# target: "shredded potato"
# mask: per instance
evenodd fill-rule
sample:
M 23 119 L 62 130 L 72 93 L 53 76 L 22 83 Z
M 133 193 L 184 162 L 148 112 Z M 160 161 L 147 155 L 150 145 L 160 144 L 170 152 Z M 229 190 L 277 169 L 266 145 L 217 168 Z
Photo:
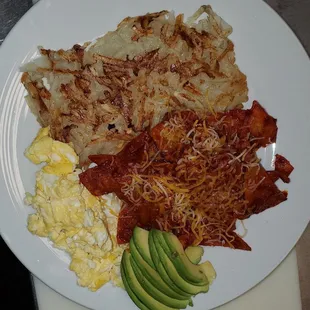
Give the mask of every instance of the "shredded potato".
M 210 6 L 202 6 L 193 16 L 188 23 L 184 22 L 182 13 L 175 17 L 173 13 L 165 11 L 127 18 L 119 24 L 117 29 L 92 42 L 88 42 L 83 45 L 74 45 L 72 49 L 55 51 L 48 49 L 40 48 L 41 57 L 23 68 L 22 82 L 28 91 L 27 104 L 43 126 L 50 126 L 52 138 L 65 142 L 72 142 L 82 165 L 88 165 L 88 154 L 116 154 L 138 133 L 161 122 L 165 114 L 172 111 L 190 109 L 203 113 L 229 110 L 247 101 L 247 86 L 246 77 L 235 63 L 234 46 L 228 37 L 233 29 L 213 12 Z M 197 21 L 204 12 L 203 18 Z

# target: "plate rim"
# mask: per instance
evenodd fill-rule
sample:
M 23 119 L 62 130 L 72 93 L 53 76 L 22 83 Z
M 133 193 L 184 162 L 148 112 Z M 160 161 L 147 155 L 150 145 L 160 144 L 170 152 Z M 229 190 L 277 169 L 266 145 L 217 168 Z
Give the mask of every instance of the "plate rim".
M 23 23 L 26 20 L 33 14 L 43 6 L 45 2 L 48 2 L 48 0 L 41 0 L 32 6 L 22 17 L 14 26 L 8 34 L 2 44 L 0 48 L 0 60 L 3 53 L 3 50 L 7 48 L 11 42 L 11 38 L 18 29 Z M 14 254 L 23 265 L 33 274 L 44 283 L 57 292 L 62 295 L 72 300 L 77 303 L 87 307 L 87 305 L 79 302 L 67 296 L 56 288 L 49 285 L 47 280 L 43 278 L 34 271 L 30 270 L 34 268 L 28 268 L 28 264 L 25 262 L 25 258 L 22 259 L 18 256 L 16 254 L 15 248 L 12 248 L 9 238 L 10 237 L 3 233 L 0 225 L 0 233 L 3 239 Z M 303 45 L 293 30 L 289 26 L 281 16 L 268 4 L 262 0 L 256 0 L 256 1 L 264 4 L 266 9 L 273 13 L 273 18 L 277 18 L 278 20 L 282 22 L 282 27 L 286 27 L 286 28 L 294 38 L 295 44 L 299 44 L 299 49 L 301 48 L 305 55 L 308 59 L 308 64 L 310 64 L 309 54 L 308 54 Z M 280 262 L 275 263 L 275 264 L 260 281 L 249 288 L 243 293 L 235 297 L 234 299 L 242 295 L 247 292 L 260 283 L 285 259 L 292 249 L 293 249 L 307 227 L 308 223 L 305 223 L 301 233 L 299 235 L 297 240 L 292 248 L 288 251 L 283 256 Z M 0 104 L 1 106 L 3 92 L 5 91 L 5 87 L 3 87 L 0 97 Z M 3 177 L 1 173 L 1 180 Z M 237 59 L 237 65 L 238 63 L 238 57 Z M 234 300 L 232 299 L 226 302 Z

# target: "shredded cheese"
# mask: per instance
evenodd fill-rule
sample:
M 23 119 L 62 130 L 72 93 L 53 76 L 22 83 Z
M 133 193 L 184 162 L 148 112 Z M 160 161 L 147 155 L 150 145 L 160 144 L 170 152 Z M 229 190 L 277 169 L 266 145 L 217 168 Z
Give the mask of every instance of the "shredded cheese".
M 152 203 L 156 203 L 159 207 L 160 216 L 155 220 L 160 229 L 170 231 L 172 230 L 178 234 L 189 234 L 195 238 L 191 243 L 198 246 L 201 242 L 218 244 L 223 242 L 232 247 L 236 237 L 232 232 L 235 227 L 237 216 L 245 214 L 247 202 L 244 198 L 245 188 L 245 171 L 260 164 L 256 156 L 255 150 L 256 144 L 251 145 L 240 152 L 227 146 L 239 143 L 240 139 L 237 134 L 233 135 L 228 142 L 226 136 L 220 134 L 217 128 L 226 124 L 224 116 L 211 127 L 206 120 L 198 120 L 194 121 L 191 128 L 187 129 L 179 112 L 166 122 L 161 132 L 162 141 L 167 144 L 166 147 L 174 143 L 182 143 L 185 149 L 182 156 L 168 175 L 162 174 L 152 170 L 152 166 L 159 155 L 158 151 L 152 158 L 148 157 L 141 170 L 131 175 L 131 182 L 124 184 L 123 193 L 134 202 L 146 201 Z M 260 185 L 262 181 L 249 186 L 250 189 Z

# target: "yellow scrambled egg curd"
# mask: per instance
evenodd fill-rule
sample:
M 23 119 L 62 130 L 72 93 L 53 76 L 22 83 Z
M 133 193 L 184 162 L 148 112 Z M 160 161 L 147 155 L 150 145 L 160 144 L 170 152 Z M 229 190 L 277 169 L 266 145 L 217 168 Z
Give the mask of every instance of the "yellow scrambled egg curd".
M 79 285 L 87 287 L 93 291 L 98 290 L 101 286 L 110 281 L 115 285 L 122 286 L 120 271 L 120 260 L 125 247 L 117 245 L 116 238 L 118 217 L 120 202 L 116 196 L 112 194 L 99 198 L 91 195 L 88 191 L 79 181 L 78 174 L 82 171 L 76 168 L 78 157 L 70 145 L 52 139 L 49 135 L 49 128 L 42 128 L 37 136 L 25 153 L 26 157 L 36 164 L 46 162 L 45 166 L 36 174 L 36 186 L 34 195 L 27 193 L 25 200 L 27 204 L 32 205 L 36 212 L 28 217 L 28 228 L 30 232 L 42 237 L 47 237 L 53 241 L 55 247 L 65 250 L 71 255 L 70 269 L 76 273 Z

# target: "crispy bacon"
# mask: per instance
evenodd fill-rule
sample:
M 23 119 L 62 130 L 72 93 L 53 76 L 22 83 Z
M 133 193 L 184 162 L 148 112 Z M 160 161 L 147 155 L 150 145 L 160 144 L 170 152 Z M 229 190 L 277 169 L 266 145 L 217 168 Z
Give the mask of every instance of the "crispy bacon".
M 248 207 L 244 216 L 238 218 L 240 219 L 245 219 L 251 216 L 251 215 L 260 213 L 267 209 L 275 206 L 286 200 L 287 196 L 286 192 L 280 191 L 263 167 L 261 166 L 249 169 L 245 176 L 245 185 L 246 189 L 245 194 L 245 198 L 248 202 Z
M 252 108 L 248 110 L 235 109 L 224 113 L 210 114 L 200 117 L 192 111 L 175 112 L 166 115 L 163 122 L 154 127 L 150 132 L 143 132 L 125 146 L 123 150 L 116 155 L 95 155 L 89 156 L 90 160 L 98 165 L 80 174 L 80 180 L 92 194 L 97 196 L 113 192 L 124 202 L 119 215 L 117 235 L 117 239 L 120 244 L 129 242 L 135 225 L 146 229 L 157 228 L 170 231 L 177 235 L 184 247 L 197 243 L 197 236 L 193 233 L 190 221 L 183 225 L 177 217 L 171 216 L 175 197 L 172 191 L 179 192 L 196 191 L 201 197 L 192 196 L 194 208 L 204 207 L 212 197 L 205 195 L 206 188 L 200 189 L 200 185 L 209 186 L 206 176 L 202 175 L 202 168 L 206 171 L 211 182 L 218 182 L 219 186 L 224 186 L 224 194 L 240 191 L 240 195 L 229 202 L 235 204 L 227 208 L 220 229 L 209 215 L 203 221 L 206 228 L 205 234 L 209 237 L 203 237 L 198 243 L 211 246 L 225 246 L 245 250 L 252 249 L 235 231 L 237 219 L 242 220 L 275 206 L 287 199 L 287 192 L 279 190 L 275 183 L 280 178 L 285 182 L 289 181 L 289 176 L 294 168 L 282 155 L 276 155 L 275 171 L 266 171 L 259 163 L 255 153 L 258 149 L 276 141 L 277 127 L 275 119 L 269 115 L 257 102 L 253 102 Z M 222 144 L 209 151 L 213 154 L 205 163 L 203 153 L 200 159 L 189 160 L 186 164 L 182 164 L 184 157 L 190 155 L 194 146 L 187 140 L 198 127 L 203 131 L 208 133 L 208 127 Z M 153 194 L 161 191 L 164 183 L 167 188 L 167 192 L 163 192 L 163 197 Z M 143 178 L 149 182 L 154 180 L 155 191 L 152 195 L 151 183 L 144 183 Z M 231 187 L 229 192 L 225 193 L 225 186 L 230 186 L 230 182 L 235 182 L 235 187 Z M 132 188 L 134 182 L 138 182 L 138 191 L 134 192 Z M 201 162 L 208 165 L 208 169 L 202 167 Z M 191 188 L 177 187 L 186 184 Z M 223 179 L 217 179 L 220 171 Z M 163 183 L 158 183 L 157 179 L 163 179 Z M 139 178 L 134 181 L 133 174 Z M 199 142 L 196 136 L 195 143 Z M 145 194 L 151 194 L 146 198 Z
M 184 111 L 180 111 L 169 113 L 165 116 L 164 121 L 155 126 L 151 131 L 150 134 L 157 147 L 161 152 L 162 156 L 168 161 L 175 161 L 176 158 L 180 158 L 184 149 L 184 145 L 180 141 L 180 137 L 184 136 L 191 129 L 193 124 L 197 119 L 197 115 L 195 112 L 188 110 Z M 172 131 L 169 135 L 164 136 L 162 134 L 164 130 L 165 125 L 165 121 L 170 120 L 174 121 L 172 120 L 176 117 L 182 120 L 182 127 L 177 130 L 176 132 Z
M 279 173 L 277 171 L 273 170 L 271 171 L 266 171 L 266 172 L 271 180 L 275 183 L 280 177 L 279 178 Z
M 117 240 L 119 244 L 128 243 L 132 235 L 133 229 L 137 226 L 145 229 L 158 228 L 158 226 L 156 223 L 156 219 L 159 211 L 156 205 L 148 203 L 140 204 L 135 204 L 125 203 L 120 212 L 119 217 L 117 231 Z
M 123 199 L 124 197 L 121 190 L 121 182 L 124 177 L 125 179 L 126 172 L 122 167 L 115 165 L 111 160 L 110 164 L 106 163 L 103 165 L 97 166 L 87 170 L 79 175 L 80 181 L 94 196 L 99 196 L 113 192 L 117 194 L 119 198 Z
M 147 132 L 143 132 L 126 145 L 123 150 L 116 155 L 90 155 L 89 158 L 92 162 L 97 164 L 98 166 L 88 169 L 79 175 L 80 180 L 88 189 L 93 195 L 98 196 L 113 192 L 115 192 L 120 198 L 124 199 L 124 196 L 121 191 L 122 183 L 126 179 L 126 175 L 129 171 L 129 165 L 142 161 L 145 155 L 145 150 L 148 150 L 148 143 L 151 142 L 151 138 Z
M 290 178 L 289 177 L 292 172 L 294 169 L 294 168 L 286 158 L 278 154 L 275 157 L 275 170 L 278 174 L 280 178 L 281 178 L 283 182 L 288 183 L 290 182 Z
M 290 182 L 290 178 L 289 177 L 292 172 L 294 169 L 294 168 L 287 159 L 282 156 L 277 154 L 275 157 L 275 170 L 271 171 L 267 171 L 268 176 L 272 179 L 273 182 L 275 182 L 280 178 L 283 182 L 288 183 Z
M 92 162 L 98 165 L 113 164 L 117 165 L 141 162 L 143 159 L 144 154 L 144 150 L 148 147 L 148 143 L 151 143 L 151 138 L 148 132 L 143 132 L 132 140 L 130 143 L 126 144 L 124 148 L 116 155 L 109 155 L 105 154 L 99 155 L 90 155 L 89 158 Z
M 127 241 L 131 239 L 132 233 L 135 227 L 138 226 L 139 222 L 138 213 L 138 207 L 133 204 L 124 204 L 119 214 L 117 232 L 117 240 L 119 244 L 123 244 L 129 242 Z M 125 225 L 121 223 L 126 223 L 126 225 Z
M 252 136 L 258 138 L 258 142 L 259 146 L 264 147 L 267 145 L 276 141 L 277 132 L 276 119 L 270 116 L 262 106 L 256 101 L 254 101 L 252 107 L 250 111 L 250 116 L 248 121 L 249 125 L 250 132 Z
M 219 241 L 211 241 L 204 240 L 204 241 L 200 243 L 200 245 L 211 246 L 218 246 L 229 247 L 233 246 L 233 248 L 241 250 L 250 251 L 251 251 L 251 248 L 239 235 L 232 231 L 230 233 L 233 238 L 233 242 L 232 240 L 229 245 L 225 240 Z M 190 244 L 186 245 L 189 246 Z
M 277 121 L 267 113 L 265 109 L 256 101 L 254 101 L 252 107 L 248 110 L 234 109 L 230 111 L 222 113 L 218 113 L 215 115 L 211 115 L 207 117 L 208 123 L 211 125 L 216 126 L 218 131 L 222 134 L 229 137 L 233 136 L 237 134 L 240 140 L 243 140 L 243 142 L 249 142 L 247 138 L 249 132 L 252 136 L 252 138 L 256 138 L 256 143 L 258 147 L 264 147 L 267 145 L 276 141 L 277 131 L 278 129 L 276 125 Z M 218 123 L 221 121 L 220 125 Z

